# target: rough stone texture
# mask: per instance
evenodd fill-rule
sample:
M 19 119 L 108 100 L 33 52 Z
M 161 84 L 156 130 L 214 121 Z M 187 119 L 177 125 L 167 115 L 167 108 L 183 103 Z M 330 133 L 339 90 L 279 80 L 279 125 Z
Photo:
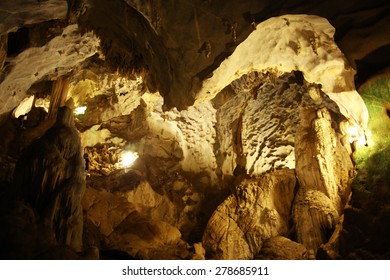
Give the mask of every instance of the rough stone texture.
M 317 247 L 329 238 L 345 203 L 350 165 L 348 152 L 352 152 L 347 129 L 352 123 L 365 130 L 366 110 L 354 89 L 354 71 L 349 65 L 357 68 L 357 80 L 389 65 L 389 4 L 387 0 L 325 1 L 318 3 L 290 0 L 280 2 L 251 0 L 235 1 L 157 1 L 120 0 L 6 1 L 0 3 L 0 24 L 1 44 L 16 35 L 23 35 L 27 44 L 17 53 L 8 53 L 4 44 L 0 48 L 0 66 L 5 62 L 0 74 L 0 114 L 15 108 L 28 93 L 46 101 L 53 80 L 67 74 L 70 84 L 69 96 L 76 106 L 87 105 L 86 115 L 77 116 L 77 128 L 82 132 L 82 143 L 91 157 L 90 174 L 103 182 L 97 189 L 92 181 L 88 196 L 92 204 L 86 214 L 89 225 L 110 241 L 111 246 L 143 258 L 190 258 L 184 243 L 177 238 L 179 229 L 183 240 L 191 244 L 200 241 L 210 215 L 226 197 L 229 189 L 246 174 L 255 176 L 284 167 L 293 168 L 297 159 L 298 178 L 301 182 L 287 236 L 308 246 L 308 257 L 313 258 Z M 378 241 L 365 241 L 378 236 L 386 238 L 380 226 L 389 213 L 374 200 L 365 208 L 355 204 L 347 212 L 348 221 L 341 237 L 342 257 L 355 258 L 383 255 Z M 1 145 L 2 161 L 1 184 L 12 188 L 9 178 L 21 147 L 43 134 L 49 125 L 36 127 L 42 117 L 20 122 L 8 116 L 7 122 L 1 124 Z M 263 239 L 238 234 L 247 225 L 238 223 L 232 238 L 243 244 L 242 257 L 250 258 L 257 254 Z M 124 150 L 138 152 L 139 158 L 131 169 L 141 177 L 122 175 L 127 172 L 118 162 Z M 49 247 L 65 256 L 70 252 L 56 243 Z M 378 218 L 359 236 L 358 231 L 379 213 Z M 195 246 L 196 258 L 204 258 L 201 245 Z M 325 107 L 330 113 L 330 117 L 316 117 L 316 111 L 326 112 Z M 130 212 L 141 219 L 139 223 L 129 219 Z M 310 127 L 314 128 L 307 139 L 303 130 Z M 49 252 L 38 252 L 41 257 L 52 256 Z M 282 225 L 267 230 L 273 234 Z M 373 256 L 363 251 L 373 247 Z M 126 245 L 127 236 L 133 241 L 131 246 Z M 175 236 L 172 240 L 165 235 L 170 232 Z M 70 6 L 66 20 L 66 1 Z M 348 122 L 345 129 L 341 128 L 341 122 Z M 175 252 L 177 243 L 184 247 Z M 297 73 L 303 73 L 302 79 L 298 79 Z M 154 233 L 146 229 L 149 224 Z M 19 29 L 18 34 L 8 34 Z M 322 19 L 311 14 L 327 17 Z M 286 14 L 309 14 L 290 16 Z
M 61 35 L 54 38 L 43 47 L 31 48 L 24 51 L 14 58 L 7 67 L 11 69 L 0 84 L 0 93 L 1 91 L 0 101 L 3 105 L 0 110 L 0 113 L 8 112 L 18 105 L 25 96 L 30 87 L 37 81 L 41 79 L 50 79 L 68 74 L 75 66 L 96 53 L 100 42 L 92 33 L 86 33 L 81 36 L 77 25 L 70 25 L 63 30 Z
M 272 237 L 264 241 L 260 252 L 256 257 L 256 259 L 267 260 L 306 260 L 306 248 L 302 244 L 294 242 L 287 238 L 282 236 L 275 236 L 277 237 Z
M 317 250 L 320 245 L 328 240 L 337 223 L 350 192 L 350 178 L 353 174 L 353 164 L 346 149 L 341 144 L 340 137 L 335 130 L 334 123 L 328 110 L 324 108 L 316 111 L 310 108 L 302 108 L 300 112 L 300 117 L 301 121 L 296 136 L 295 146 L 296 168 L 297 178 L 300 186 L 294 203 L 293 212 L 293 217 L 297 233 L 297 240 L 304 245 L 308 250 L 308 256 L 314 258 Z
M 301 71 L 307 82 L 321 84 L 323 90 L 339 107 L 342 114 L 354 124 L 366 130 L 368 118 L 368 111 L 361 97 L 355 90 L 353 77 L 355 72 L 347 63 L 342 53 L 337 47 L 333 39 L 334 29 L 325 19 L 319 17 L 304 15 L 287 15 L 282 17 L 272 18 L 258 25 L 257 30 L 251 33 L 245 41 L 238 46 L 232 55 L 223 62 L 210 78 L 205 80 L 196 98 L 197 102 L 212 98 L 225 87 L 236 79 L 249 72 L 256 71 L 262 72 L 275 70 L 278 74 L 295 70 Z
M 182 145 L 183 149 L 183 159 L 181 162 L 181 166 L 185 172 L 186 171 L 196 173 L 205 173 L 209 176 L 210 184 L 215 184 L 217 179 L 216 176 L 215 171 L 217 167 L 214 151 L 215 137 L 215 127 L 216 123 L 215 114 L 216 111 L 208 101 L 199 106 L 195 106 L 180 112 L 173 120 L 181 132 L 182 132 L 185 143 Z
M 329 239 L 327 243 L 323 244 L 318 248 L 316 256 L 316 259 L 321 259 L 332 260 L 341 259 L 340 250 L 340 237 L 342 233 L 343 229 L 344 215 L 340 216 L 338 224 L 337 224 L 333 233 Z M 348 208 L 347 204 L 344 210 L 344 211 Z
M 98 190 L 87 188 L 84 196 L 82 201 L 82 205 L 83 209 L 86 213 L 86 217 L 99 229 L 100 233 L 108 237 L 120 223 L 133 211 L 135 207 L 129 203 L 126 199 L 114 195 L 107 191 L 103 190 L 98 191 Z
M 271 170 L 283 168 L 295 168 L 295 159 L 294 148 L 296 131 L 300 121 L 299 109 L 303 106 L 310 106 L 314 108 L 327 107 L 339 115 L 339 110 L 336 104 L 327 98 L 318 85 L 306 83 L 300 72 L 295 71 L 278 76 L 271 72 L 264 73 L 252 72 L 236 80 L 230 85 L 237 94 L 218 109 L 217 114 L 217 145 L 218 151 L 216 158 L 223 176 L 236 175 L 240 173 L 255 176 Z
M 74 99 L 75 107 L 82 106 L 87 106 L 85 113 L 77 116 L 79 129 L 83 131 L 93 126 L 102 124 L 102 128 L 113 125 L 113 130 L 119 125 L 124 122 L 132 123 L 126 130 L 122 128 L 124 137 L 133 138 L 142 137 L 144 132 L 137 133 L 137 130 L 147 131 L 146 116 L 144 115 L 146 111 L 146 102 L 141 102 L 144 91 L 142 78 L 138 77 L 127 78 L 115 73 L 111 73 L 109 68 L 106 67 L 101 59 L 94 57 L 85 62 L 83 66 L 80 66 L 81 70 L 77 72 L 77 75 L 72 76 L 68 97 Z M 118 130 L 115 135 L 121 134 Z
M 189 252 L 185 243 L 181 239 L 181 234 L 178 229 L 163 220 L 173 221 L 173 217 L 169 210 L 172 210 L 172 206 L 166 201 L 162 203 L 160 200 L 167 198 L 159 195 L 150 188 L 145 188 L 147 183 L 138 181 L 139 185 L 125 187 L 125 184 L 116 184 L 112 182 L 113 186 L 107 188 L 102 188 L 92 183 L 93 187 L 87 188 L 86 193 L 83 199 L 83 208 L 87 219 L 93 223 L 104 237 L 104 241 L 97 244 L 102 250 L 106 249 L 123 251 L 134 257 L 145 259 L 160 259 L 171 258 L 175 259 L 180 258 L 189 257 Z M 136 184 L 136 180 L 127 178 L 129 181 Z
M 167 223 L 160 221 L 153 221 L 143 218 L 138 212 L 134 211 L 125 219 L 109 237 L 107 242 L 109 247 L 112 248 L 126 251 L 129 255 L 143 259 L 184 259 L 188 254 L 185 243 L 180 239 L 181 237 L 180 231 Z
M 104 235 L 109 235 L 112 231 L 130 212 L 135 210 L 153 220 L 160 221 L 164 221 L 173 224 L 177 224 L 176 211 L 175 207 L 168 197 L 160 194 L 153 189 L 143 175 L 137 171 L 131 170 L 126 172 L 118 172 L 111 175 L 113 176 L 101 176 L 91 175 L 87 180 L 89 187 L 83 199 L 84 210 L 88 209 L 88 213 L 93 216 L 89 217 L 93 222 L 95 220 L 90 217 L 98 215 L 100 219 L 105 222 L 94 222 L 99 228 L 104 226 L 107 229 L 101 231 Z M 119 214 L 120 215 L 116 218 L 110 216 Z M 113 225 L 106 226 L 109 222 Z M 99 215 L 104 215 L 105 218 L 101 217 Z
M 297 3 L 293 0 L 279 2 L 247 0 L 241 2 L 216 0 L 210 1 L 198 1 L 191 3 L 186 0 L 164 3 L 155 0 L 143 1 L 134 0 L 123 1 L 119 0 L 103 1 L 91 0 L 73 1 L 54 0 L 46 1 L 15 1 L 7 0 L 0 4 L 2 33 L 14 31 L 20 26 L 35 23 L 39 23 L 58 18 L 65 19 L 67 11 L 66 1 L 70 3 L 68 17 L 71 22 L 79 21 L 83 29 L 94 30 L 103 41 L 102 48 L 107 58 L 107 63 L 126 72 L 136 69 L 146 71 L 146 82 L 152 89 L 159 88 L 168 107 L 177 107 L 181 109 L 193 103 L 196 98 L 191 92 L 196 93 L 202 81 L 210 76 L 219 66 L 254 29 L 258 29 L 257 24 L 275 16 L 280 16 L 282 25 L 287 25 L 287 21 L 283 20 L 289 14 L 299 14 L 318 15 L 328 19 L 336 29 L 336 41 L 349 60 L 350 64 L 359 68 L 363 71 L 357 78 L 386 67 L 389 61 L 388 50 L 389 43 L 388 28 L 390 6 L 385 0 L 367 1 L 362 0 L 342 2 L 331 0 L 315 5 L 307 1 Z M 318 38 L 308 36 L 304 46 L 299 46 L 294 38 L 291 43 L 276 39 L 284 51 L 307 50 L 309 55 L 312 43 L 316 44 Z M 268 32 L 267 36 L 273 36 L 275 32 Z M 274 40 L 262 40 L 262 42 L 271 42 Z
M 336 0 L 329 0 L 314 4 L 309 1 L 300 1 L 290 0 L 277 2 L 268 0 L 263 1 L 245 0 L 239 2 L 218 0 L 189 2 L 185 1 L 176 1 L 169 3 L 153 0 L 146 1 L 132 0 L 125 1 L 141 13 L 149 21 L 151 29 L 161 37 L 171 57 L 170 62 L 178 78 L 164 81 L 171 83 L 171 90 L 167 96 L 165 91 L 161 91 L 167 104 L 181 108 L 192 103 L 194 98 L 188 91 L 197 92 L 199 83 L 211 74 L 235 49 L 255 29 L 256 25 L 272 17 L 280 16 L 280 20 L 290 14 L 298 14 L 317 15 L 328 19 L 331 24 L 336 28 L 336 42 L 344 52 L 352 65 L 363 61 L 375 71 L 386 67 L 390 61 L 385 47 L 380 55 L 375 59 L 368 57 L 374 50 L 389 45 L 388 27 L 390 6 L 386 0 L 366 1 L 362 0 L 341 2 Z M 272 37 L 279 32 L 275 29 L 264 36 L 260 41 L 252 44 L 259 47 L 268 43 L 283 46 L 282 50 L 300 49 L 295 38 L 291 41 L 291 46 L 283 47 L 290 42 L 283 39 L 269 40 L 264 38 Z M 271 53 L 267 48 L 265 54 L 274 54 L 279 51 L 276 47 Z M 306 47 L 312 48 L 309 40 L 302 50 Z M 287 21 L 282 20 L 282 24 L 286 25 Z M 183 21 L 187 24 L 176 24 Z
M 41 138 L 35 141 L 23 151 L 15 169 L 15 189 L 16 195 L 25 201 L 31 206 L 40 222 L 54 231 L 56 240 L 61 244 L 68 245 L 76 251 L 81 251 L 82 247 L 82 233 L 83 225 L 81 201 L 85 189 L 84 162 L 81 149 L 80 138 L 77 131 L 74 126 L 73 114 L 69 108 L 65 107 L 61 107 L 58 114 L 56 122 L 53 127 L 46 132 Z
M 20 26 L 43 22 L 54 19 L 62 19 L 66 18 L 68 7 L 66 0 L 48 0 L 44 1 L 28 0 L 3 0 L 0 4 L 0 34 L 3 34 L 16 31 Z
M 203 245 L 207 252 L 207 257 L 215 259 L 251 259 L 260 251 L 263 241 L 271 237 L 286 234 L 288 230 L 288 221 L 294 195 L 295 183 L 296 183 L 294 170 L 283 169 L 263 175 L 262 177 L 243 180 L 236 188 L 235 192 L 224 201 L 216 210 L 213 214 L 208 223 L 203 238 Z
M 8 40 L 7 35 L 0 35 L 0 72 L 3 69 L 4 63 L 7 56 L 7 49 L 8 47 L 7 42 Z

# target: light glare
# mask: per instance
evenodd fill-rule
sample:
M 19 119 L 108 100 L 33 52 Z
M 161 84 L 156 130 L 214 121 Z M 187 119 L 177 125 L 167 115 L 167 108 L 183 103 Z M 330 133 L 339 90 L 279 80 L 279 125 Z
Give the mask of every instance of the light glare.
M 75 108 L 75 109 L 74 111 L 76 115 L 80 115 L 84 114 L 87 108 L 87 106 L 82 106 Z
M 371 138 L 372 134 L 371 131 L 368 130 L 365 132 L 353 126 L 352 126 L 348 128 L 349 140 L 350 143 L 356 142 L 356 145 L 359 146 L 367 146 L 368 144 L 369 141 L 371 145 L 373 142 Z
M 121 160 L 120 165 L 125 168 L 131 166 L 136 160 L 139 157 L 137 153 L 131 151 L 127 151 L 123 153 L 122 156 Z

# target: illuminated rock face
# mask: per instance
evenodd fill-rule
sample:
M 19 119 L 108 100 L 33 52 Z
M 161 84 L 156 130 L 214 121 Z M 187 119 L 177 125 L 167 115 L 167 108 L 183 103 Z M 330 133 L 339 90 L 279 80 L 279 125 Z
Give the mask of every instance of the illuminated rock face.
M 337 131 L 338 129 L 328 110 L 324 108 L 318 110 L 314 110 L 310 108 L 303 108 L 300 112 L 301 121 L 297 132 L 295 149 L 296 163 L 296 173 L 299 184 L 299 189 L 295 199 L 292 215 L 297 233 L 297 240 L 307 248 L 309 257 L 314 259 L 318 248 L 329 239 L 342 213 L 350 192 L 350 180 L 352 177 L 354 168 L 350 157 L 346 149 L 342 146 L 341 141 L 342 136 Z
M 341 113 L 354 124 L 365 129 L 368 121 L 368 113 L 363 101 L 354 88 L 354 77 L 355 71 L 349 66 L 340 50 L 335 43 L 333 37 L 335 30 L 326 19 L 320 17 L 304 15 L 287 15 L 270 19 L 258 25 L 255 31 L 251 33 L 245 41 L 237 47 L 233 54 L 221 63 L 220 67 L 214 71 L 212 77 L 204 81 L 201 89 L 197 94 L 197 102 L 207 99 L 212 98 L 226 86 L 244 74 L 254 71 L 263 72 L 267 71 L 281 73 L 297 70 L 301 71 L 306 81 L 313 83 L 321 84 L 323 90 L 339 107 Z
M 208 253 L 208 257 L 215 259 L 252 259 L 260 251 L 263 241 L 273 236 L 284 235 L 288 233 L 289 227 L 289 217 L 294 196 L 294 191 L 296 182 L 294 170 L 290 170 L 284 169 L 255 178 L 251 179 L 244 179 L 236 188 L 233 194 L 226 199 L 216 210 L 211 217 L 207 225 L 203 238 L 203 245 Z
M 70 25 L 63 30 L 62 34 L 54 38 L 49 42 L 45 46 L 27 49 L 16 56 L 8 66 L 11 70 L 5 78 L 0 84 L 0 92 L 2 92 L 0 99 L 2 106 L 0 113 L 4 113 L 11 110 L 18 105 L 33 84 L 41 79 L 46 79 L 50 77 L 57 77 L 66 74 L 80 63 L 97 52 L 99 41 L 92 33 L 88 33 L 81 35 L 77 25 Z
M 286 74 L 280 77 L 276 77 L 271 73 L 263 74 L 256 72 L 252 72 L 233 82 L 232 86 L 237 94 L 217 111 L 218 124 L 217 128 L 220 153 L 221 167 L 223 175 L 233 175 L 239 169 L 246 174 L 256 176 L 271 170 L 283 168 L 295 168 L 294 144 L 295 140 L 295 134 L 299 120 L 299 106 L 306 91 L 301 74 L 297 73 Z
M 303 260 L 307 259 L 307 255 L 306 248 L 302 244 L 292 241 L 285 237 L 281 236 L 277 236 L 268 239 L 264 242 L 258 256 L 256 256 L 256 259 L 269 260 Z
M 319 246 L 328 240 L 342 212 L 350 191 L 349 185 L 353 172 L 353 165 L 348 150 L 342 143 L 345 136 L 341 133 L 340 122 L 345 119 L 340 113 L 336 104 L 323 93 L 317 85 L 307 83 L 299 72 L 291 73 L 276 77 L 269 73 L 265 76 L 252 73 L 252 80 L 250 75 L 234 82 L 231 86 L 239 93 L 220 108 L 218 120 L 221 125 L 218 130 L 221 141 L 220 146 L 221 152 L 226 151 L 222 163 L 223 175 L 234 175 L 237 180 L 241 180 L 243 176 L 250 176 L 260 185 L 256 188 L 264 197 L 255 203 L 249 195 L 241 197 L 243 205 L 251 205 L 244 216 L 239 216 L 240 210 L 234 210 L 236 203 L 230 200 L 238 199 L 237 195 L 230 197 L 216 209 L 207 226 L 202 240 L 211 258 L 253 258 L 260 250 L 262 241 L 272 237 L 285 234 L 293 229 L 287 226 L 289 218 L 293 220 L 298 242 L 304 244 L 308 251 L 306 256 L 313 259 Z M 279 178 L 284 176 L 277 169 L 290 168 L 290 176 L 297 177 L 297 189 L 294 197 L 295 180 L 290 186 L 291 196 L 287 195 L 290 191 L 284 190 L 285 197 L 275 191 L 265 194 L 262 188 L 262 173 Z M 262 221 L 263 214 L 257 210 L 256 204 L 263 210 L 272 209 L 278 213 L 277 207 L 263 205 L 267 199 L 274 201 L 278 199 L 287 199 L 283 203 L 289 209 L 283 215 L 275 214 L 269 230 L 265 230 L 261 228 L 271 222 L 260 222 L 260 228 L 255 230 L 257 234 L 254 241 L 243 233 L 252 232 L 252 226 L 256 229 L 256 222 L 245 222 L 251 216 L 256 221 Z M 253 185 L 244 180 L 237 186 L 237 193 L 240 189 L 245 194 L 253 189 Z
M 81 143 L 90 158 L 90 174 L 83 202 L 87 227 L 91 226 L 102 241 L 90 242 L 85 246 L 96 246 L 103 250 L 120 250 L 134 258 L 192 258 L 188 248 L 192 245 L 200 258 L 242 259 L 263 258 L 315 258 L 318 247 L 328 239 L 340 218 L 349 193 L 349 180 L 353 174 L 348 129 L 344 128 L 352 125 L 358 135 L 367 127 L 367 109 L 354 88 L 354 72 L 333 39 L 335 30 L 326 19 L 308 15 L 285 15 L 267 20 L 259 13 L 255 22 L 245 22 L 241 14 L 256 10 L 260 1 L 242 1 L 235 12 L 241 16 L 235 23 L 222 17 L 233 9 L 229 1 L 222 1 L 220 12 L 215 1 L 200 1 L 188 10 L 188 1 L 176 1 L 175 5 L 154 1 L 108 1 L 84 0 L 69 8 L 70 21 L 60 24 L 50 37 L 8 58 L 6 34 L 23 25 L 66 17 L 68 1 L 24 1 L 30 13 L 8 12 L 11 0 L 0 3 L 0 13 L 11 14 L 0 21 L 0 113 L 8 112 L 20 103 L 27 94 L 45 95 L 39 86 L 67 74 L 70 84 L 68 96 L 76 106 L 86 106 L 85 114 L 76 115 L 76 125 L 81 135 Z M 38 205 L 28 217 L 47 211 L 60 217 L 60 225 L 53 225 L 57 240 L 80 251 L 80 193 L 71 193 L 69 202 L 62 193 L 59 200 L 76 214 L 66 217 L 57 207 L 44 209 Z M 2 127 L 21 139 L 34 129 L 24 125 L 19 127 L 13 119 Z M 80 175 L 57 166 L 58 170 L 44 171 L 56 180 Z M 132 166 L 121 165 L 121 155 L 127 151 L 139 156 Z M 46 194 L 32 194 L 23 186 L 22 196 L 32 204 Z M 362 48 L 347 55 L 353 60 L 367 52 Z M 62 235 L 67 223 L 76 221 L 77 227 Z M 19 163 L 17 174 L 28 173 L 29 167 Z M 184 18 L 190 18 L 189 24 L 176 24 Z M 387 44 L 378 34 L 376 44 Z M 100 39 L 85 30 L 94 30 Z M 174 13 L 168 12 L 174 5 L 177 9 Z M 30 175 L 18 176 L 26 181 Z M 377 26 L 387 26 L 380 20 Z

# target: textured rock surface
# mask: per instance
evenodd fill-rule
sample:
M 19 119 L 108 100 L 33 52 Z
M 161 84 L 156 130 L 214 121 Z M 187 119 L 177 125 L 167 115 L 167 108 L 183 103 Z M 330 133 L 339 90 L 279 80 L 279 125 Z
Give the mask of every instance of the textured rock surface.
M 107 58 L 107 63 L 126 71 L 146 69 L 147 84 L 153 89 L 158 88 L 164 97 L 168 107 L 177 107 L 181 109 L 193 103 L 196 98 L 189 92 L 196 92 L 200 82 L 209 76 L 261 22 L 275 16 L 284 16 L 290 14 L 300 14 L 317 15 L 326 18 L 336 29 L 336 42 L 344 52 L 350 63 L 362 70 L 361 77 L 365 78 L 371 73 L 387 67 L 389 60 L 388 51 L 389 39 L 387 34 L 390 5 L 384 0 L 377 0 L 368 2 L 363 0 L 342 2 L 331 0 L 314 5 L 307 1 L 288 0 L 276 3 L 268 0 L 263 1 L 247 0 L 238 2 L 221 0 L 188 2 L 183 0 L 165 4 L 157 0 L 139 1 L 128 0 L 98 1 L 94 0 L 70 1 L 59 0 L 41 1 L 15 1 L 7 0 L 0 4 L 1 18 L 1 34 L 16 31 L 18 27 L 66 18 L 72 23 L 78 22 L 85 29 L 94 31 L 103 41 L 102 48 Z M 291 50 L 299 46 L 294 40 L 284 50 Z M 311 48 L 310 39 L 305 46 Z M 281 39 L 278 44 L 284 45 Z
M 86 212 L 86 217 L 98 228 L 100 233 L 108 237 L 120 223 L 134 210 L 134 206 L 129 203 L 125 198 L 121 198 L 110 193 L 110 192 L 102 190 L 100 191 L 94 189 L 88 188 L 87 189 L 82 201 L 83 210 Z
M 43 47 L 31 48 L 24 51 L 11 60 L 7 67 L 11 69 L 4 79 L 0 84 L 0 93 L 1 91 L 0 101 L 3 105 L 0 111 L 0 114 L 11 110 L 19 104 L 30 88 L 35 82 L 41 79 L 48 79 L 57 77 L 68 74 L 72 69 L 87 58 L 96 53 L 99 45 L 99 40 L 91 33 L 87 33 L 81 36 L 77 25 L 70 25 L 63 30 L 62 34 L 54 38 Z
M 39 221 L 54 231 L 56 240 L 61 244 L 68 245 L 77 251 L 81 251 L 82 247 L 82 233 L 83 225 L 81 201 L 85 188 L 84 165 L 81 150 L 80 138 L 74 124 L 73 115 L 70 109 L 66 107 L 61 107 L 56 122 L 53 127 L 46 132 L 41 138 L 33 142 L 22 154 L 15 169 L 15 188 L 16 195 L 29 204 L 32 208 Z
M 55 19 L 62 19 L 66 18 L 68 8 L 66 0 L 50 0 L 46 1 L 26 0 L 5 0 L 0 3 L 0 18 L 2 19 L 0 23 L 0 34 L 11 32 L 15 32 L 20 27 L 24 25 L 32 24 Z
M 103 242 L 98 242 L 97 246 L 102 250 L 106 249 L 122 251 L 133 257 L 145 259 L 190 258 L 190 253 L 185 242 L 181 240 L 181 234 L 178 229 L 162 220 L 172 220 L 164 211 L 170 208 L 163 205 L 156 205 L 156 198 L 158 195 L 152 190 L 147 191 L 142 187 L 145 183 L 141 184 L 134 189 L 126 191 L 122 186 L 122 190 L 110 190 L 91 188 L 87 188 L 86 193 L 83 199 L 83 208 L 86 214 L 86 218 L 93 223 L 103 236 Z
M 266 240 L 263 244 L 260 252 L 256 257 L 256 259 L 271 260 L 306 260 L 306 248 L 302 244 L 294 242 L 287 238 L 282 236 L 275 236 L 277 237 L 272 237 Z
M 295 168 L 294 146 L 296 128 L 299 121 L 298 110 L 302 97 L 307 90 L 304 86 L 302 78 L 300 73 L 290 73 L 276 78 L 272 73 L 262 74 L 255 72 L 251 72 L 231 84 L 237 94 L 220 108 L 217 113 L 218 124 L 217 128 L 220 152 L 219 157 L 222 173 L 226 175 L 233 175 L 235 168 L 241 168 L 243 173 L 255 176 L 268 171 L 285 167 L 290 168 Z
M 203 245 L 207 252 L 207 257 L 215 259 L 251 259 L 260 251 L 263 241 L 271 237 L 288 233 L 289 214 L 294 196 L 295 182 L 295 171 L 285 169 L 263 175 L 262 177 L 243 180 L 236 188 L 235 192 L 224 201 L 216 210 L 213 214 L 208 223 L 203 238 Z
M 366 127 L 367 111 L 354 87 L 354 80 L 361 82 L 374 72 L 387 67 L 389 62 L 389 3 L 385 0 L 327 1 L 317 2 L 288 0 L 279 2 L 264 0 L 222 1 L 88 0 L 9 1 L 0 2 L 0 113 L 1 147 L 0 198 L 16 204 L 1 212 L 1 244 L 11 244 L 1 255 L 37 257 L 92 258 L 102 257 L 203 259 L 208 258 L 314 258 L 319 245 L 325 257 L 372 258 L 387 254 L 379 245 L 386 235 L 379 225 L 388 225 L 381 220 L 388 217 L 385 187 L 381 186 L 372 200 L 355 197 L 346 212 L 347 219 L 328 241 L 341 214 L 349 191 L 349 179 L 353 175 L 350 154 L 357 154 L 350 141 L 359 138 Z M 8 191 L 14 188 L 11 176 L 21 149 L 43 135 L 52 124 L 44 110 L 51 106 L 49 117 L 56 111 L 56 102 L 64 105 L 66 96 L 53 94 L 62 81 L 69 84 L 68 105 L 86 106 L 85 114 L 76 115 L 76 127 L 81 133 L 81 143 L 90 160 L 87 192 L 83 202 L 85 218 L 84 253 L 77 256 L 69 247 L 58 244 L 58 232 L 42 225 L 38 211 L 23 207 L 8 197 Z M 272 192 L 276 185 L 266 179 L 282 172 L 296 174 L 298 180 L 296 194 Z M 62 159 L 50 158 L 45 174 L 52 172 L 47 183 L 74 175 Z M 139 157 L 130 168 L 123 163 L 123 156 L 128 150 Z M 11 113 L 26 96 L 30 100 Z M 257 178 L 267 181 L 266 188 L 258 185 Z M 44 236 L 50 244 L 43 245 L 38 235 Z M 26 242 L 17 239 L 38 245 L 23 248 Z M 13 230 L 25 233 L 12 235 Z M 332 251 L 339 244 L 340 252 Z M 369 182 L 381 182 L 375 177 Z M 287 201 L 282 207 L 277 201 Z M 31 110 L 26 104 L 35 103 Z M 259 204 L 249 204 L 257 199 Z M 24 211 L 17 211 L 18 204 Z
M 177 214 L 174 204 L 165 196 L 160 194 L 153 189 L 145 178 L 140 174 L 134 171 L 129 171 L 125 173 L 117 174 L 110 176 L 99 176 L 93 175 L 87 180 L 88 184 L 87 192 L 83 200 L 84 210 L 89 209 L 88 213 L 94 216 L 94 210 L 105 216 L 105 224 L 112 223 L 110 226 L 105 226 L 106 230 L 101 230 L 105 235 L 109 235 L 116 226 L 132 211 L 137 211 L 153 220 L 160 221 L 164 221 L 173 224 L 177 223 Z M 110 212 L 121 214 L 116 218 L 110 217 Z M 103 227 L 102 222 L 94 223 L 99 227 Z M 107 210 L 102 210 L 104 208 Z
M 222 63 L 218 69 L 214 71 L 212 77 L 204 81 L 197 98 L 197 102 L 207 99 L 212 98 L 226 86 L 236 79 L 249 72 L 254 71 L 264 72 L 275 69 L 278 74 L 295 70 L 301 71 L 308 82 L 321 84 L 323 90 L 339 107 L 341 112 L 353 123 L 365 129 L 368 121 L 368 112 L 361 97 L 355 90 L 353 80 L 355 72 L 347 63 L 342 53 L 337 47 L 333 40 L 334 28 L 324 19 L 319 17 L 303 15 L 287 15 L 282 17 L 272 18 L 258 25 L 256 31 L 252 32 L 244 42 L 238 46 L 232 55 Z M 351 102 L 355 106 L 350 106 Z
M 389 64 L 389 57 L 386 53 L 386 48 L 381 52 L 380 59 L 373 59 L 368 56 L 374 49 L 389 45 L 389 39 L 387 35 L 390 5 L 385 1 L 381 0 L 368 2 L 363 0 L 342 2 L 335 0 L 330 0 L 315 4 L 308 1 L 299 1 L 291 0 L 276 2 L 267 0 L 263 1 L 245 0 L 239 2 L 218 0 L 189 2 L 185 1 L 177 1 L 170 3 L 164 3 L 154 0 L 145 1 L 127 0 L 129 4 L 145 16 L 154 32 L 160 35 L 171 57 L 170 63 L 177 78 L 168 80 L 172 85 L 168 96 L 162 91 L 164 97 L 167 104 L 181 108 L 192 103 L 195 97 L 187 94 L 177 94 L 180 92 L 197 91 L 198 80 L 202 80 L 210 75 L 256 27 L 256 25 L 272 17 L 299 14 L 317 15 L 328 19 L 331 24 L 336 28 L 336 40 L 341 49 L 345 52 L 352 65 L 364 60 L 368 62 L 368 66 L 374 66 L 373 72 Z M 279 46 L 290 43 L 283 40 L 265 40 L 279 32 L 274 30 L 260 39 L 261 44 L 255 42 L 255 47 L 272 42 Z M 272 46 L 275 50 L 271 52 L 267 49 L 265 53 L 273 54 L 280 51 Z M 296 43 L 295 37 L 290 44 L 292 48 Z M 306 46 L 312 48 L 309 40 Z M 185 25 L 176 23 L 186 21 Z M 287 46 L 284 50 L 292 49 Z M 287 24 L 283 19 L 282 24 Z
M 296 225 L 297 235 L 298 242 L 304 244 L 308 250 L 309 257 L 314 258 L 317 250 L 320 245 L 328 240 L 337 223 L 350 192 L 350 179 L 353 174 L 353 164 L 346 149 L 341 144 L 340 137 L 335 130 L 335 124 L 328 110 L 324 108 L 317 111 L 307 108 L 302 108 L 300 113 L 301 115 L 301 122 L 297 132 L 295 149 L 297 178 L 300 186 L 294 203 L 293 214 L 293 218 Z
M 180 239 L 181 235 L 178 229 L 162 221 L 152 221 L 144 219 L 138 212 L 132 212 L 118 227 L 109 237 L 107 245 L 111 248 L 123 250 L 130 254 L 132 256 L 144 259 L 183 259 L 190 256 L 186 244 Z

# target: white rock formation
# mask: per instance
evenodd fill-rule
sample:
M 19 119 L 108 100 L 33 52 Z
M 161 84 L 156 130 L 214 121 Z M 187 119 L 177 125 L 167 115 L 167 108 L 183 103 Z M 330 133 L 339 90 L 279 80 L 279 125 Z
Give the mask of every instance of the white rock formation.
M 207 173 L 212 183 L 216 183 L 217 178 L 215 172 L 217 165 L 214 153 L 215 135 L 216 111 L 212 106 L 210 102 L 206 102 L 180 112 L 173 110 L 166 112 L 162 112 L 161 109 L 155 110 L 149 116 L 148 121 L 150 132 L 141 142 L 139 153 L 164 158 L 175 158 L 179 160 L 181 168 L 185 171 L 196 173 Z
M 243 75 L 255 71 L 264 72 L 269 71 L 279 73 L 290 72 L 297 69 L 302 72 L 306 81 L 322 85 L 322 90 L 338 105 L 342 114 L 355 125 L 365 130 L 368 119 L 368 112 L 364 103 L 359 94 L 354 89 L 354 77 L 355 71 L 348 65 L 344 56 L 333 40 L 335 30 L 326 19 L 317 16 L 305 15 L 287 15 L 269 19 L 257 25 L 256 30 L 252 32 L 244 42 L 239 45 L 231 56 L 221 63 L 220 67 L 214 71 L 212 77 L 204 81 L 201 89 L 197 94 L 197 103 L 212 98 L 226 86 Z
M 0 85 L 0 103 L 4 105 L 0 109 L 0 114 L 11 110 L 19 104 L 26 94 L 27 91 L 33 83 L 43 78 L 54 77 L 65 75 L 71 71 L 76 66 L 89 57 L 97 53 L 100 41 L 91 31 L 81 36 L 77 25 L 71 25 L 66 27 L 61 35 L 54 38 L 46 45 L 42 47 L 30 48 L 22 52 L 16 57 L 9 61 L 12 69 Z

